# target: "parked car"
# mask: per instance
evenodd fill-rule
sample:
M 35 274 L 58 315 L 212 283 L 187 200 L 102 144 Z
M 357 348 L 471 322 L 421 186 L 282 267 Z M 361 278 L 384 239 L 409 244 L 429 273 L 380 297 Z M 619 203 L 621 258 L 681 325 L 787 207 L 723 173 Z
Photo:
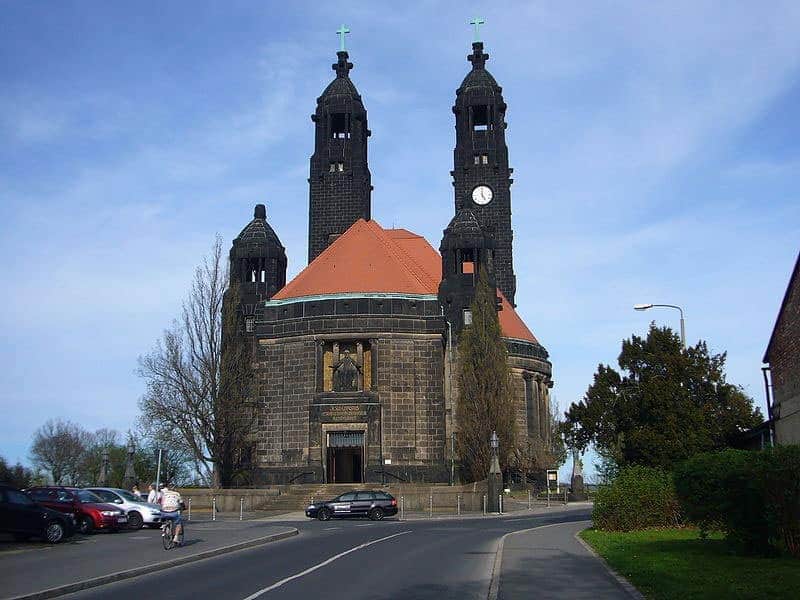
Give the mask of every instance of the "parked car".
M 25 491 L 34 501 L 46 507 L 60 512 L 74 515 L 78 531 L 84 534 L 103 529 L 115 532 L 122 528 L 127 526 L 128 519 L 123 509 L 111 504 L 103 503 L 101 499 L 90 491 L 78 488 L 64 487 L 34 487 Z
M 161 522 L 162 514 L 159 505 L 155 504 L 151 504 L 124 489 L 116 488 L 92 487 L 86 489 L 95 494 L 104 502 L 109 504 L 113 504 L 124 510 L 128 518 L 128 528 L 136 530 L 141 529 L 145 523 L 150 527 L 158 527 Z
M 372 520 L 381 520 L 386 516 L 396 515 L 398 511 L 396 499 L 388 493 L 380 491 L 365 490 L 344 493 L 332 500 L 312 503 L 306 508 L 305 513 L 307 517 L 326 521 L 334 517 L 368 517 Z
M 0 532 L 11 533 L 16 540 L 23 541 L 33 537 L 38 537 L 49 543 L 57 543 L 73 535 L 75 527 L 72 515 L 62 513 L 39 505 L 23 492 L 11 486 L 0 484 Z

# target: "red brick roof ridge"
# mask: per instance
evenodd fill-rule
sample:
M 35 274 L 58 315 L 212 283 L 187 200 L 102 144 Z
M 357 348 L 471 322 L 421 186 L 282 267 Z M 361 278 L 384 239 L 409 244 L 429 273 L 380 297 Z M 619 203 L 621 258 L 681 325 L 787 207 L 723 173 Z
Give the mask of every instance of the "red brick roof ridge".
M 393 237 L 388 234 L 389 231 L 402 231 L 410 235 L 410 237 L 422 239 L 434 252 L 436 252 L 427 240 L 422 236 L 406 229 L 400 229 L 384 230 L 378 225 L 381 232 L 391 243 L 403 257 L 405 260 L 399 261 L 405 266 L 409 261 L 424 275 L 421 277 L 415 273 L 414 274 L 423 285 L 429 284 L 434 293 L 438 293 L 439 280 L 435 275 L 428 272 L 415 255 L 412 254 L 405 250 Z
M 428 274 L 412 256 L 407 252 L 374 220 L 370 220 L 366 224 L 371 225 L 370 230 L 380 242 L 398 265 L 420 285 L 428 289 L 430 281 L 426 281 L 424 275 Z M 412 269 L 409 263 L 414 265 L 417 269 Z M 419 275 L 418 271 L 421 271 L 423 275 Z M 435 286 L 438 288 L 438 281 Z

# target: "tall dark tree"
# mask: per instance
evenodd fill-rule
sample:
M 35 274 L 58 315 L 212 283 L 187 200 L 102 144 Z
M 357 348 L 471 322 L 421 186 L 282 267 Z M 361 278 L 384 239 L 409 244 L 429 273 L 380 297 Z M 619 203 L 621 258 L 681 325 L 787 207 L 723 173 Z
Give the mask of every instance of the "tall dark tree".
M 618 362 L 621 372 L 601 363 L 582 401 L 572 404 L 566 413 L 563 430 L 571 447 L 582 450 L 592 443 L 610 470 L 634 464 L 670 469 L 677 463 L 699 452 L 720 449 L 730 446 L 741 432 L 758 424 L 763 420 L 761 413 L 740 387 L 727 382 L 724 370 L 726 354 L 710 354 L 704 341 L 683 350 L 678 336 L 668 327 L 659 328 L 652 324 L 646 337 L 632 336 L 630 340 L 624 340 Z
M 36 474 L 30 469 L 18 462 L 14 465 L 7 463 L 5 459 L 0 456 L 0 482 L 18 488 L 24 488 L 33 484 L 36 479 Z
M 139 374 L 146 380 L 147 389 L 139 404 L 144 420 L 157 428 L 168 428 L 178 433 L 215 487 L 227 486 L 234 468 L 230 460 L 241 452 L 237 444 L 247 436 L 249 419 L 238 419 L 243 387 L 249 384 L 251 369 L 243 354 L 234 352 L 236 359 L 223 355 L 227 350 L 222 338 L 223 310 L 225 292 L 229 279 L 221 241 L 218 236 L 211 253 L 197 269 L 189 295 L 183 306 L 181 318 L 167 330 L 152 352 L 139 359 Z
M 466 480 L 479 480 L 486 477 L 490 466 L 491 455 L 489 441 L 492 431 L 496 431 L 500 441 L 500 465 L 503 470 L 508 468 L 516 451 L 514 402 L 507 359 L 507 351 L 502 338 L 497 312 L 496 291 L 489 287 L 484 270 L 480 270 L 474 300 L 471 306 L 472 323 L 462 330 L 458 344 L 458 390 L 457 421 L 460 427 L 457 437 L 463 475 Z

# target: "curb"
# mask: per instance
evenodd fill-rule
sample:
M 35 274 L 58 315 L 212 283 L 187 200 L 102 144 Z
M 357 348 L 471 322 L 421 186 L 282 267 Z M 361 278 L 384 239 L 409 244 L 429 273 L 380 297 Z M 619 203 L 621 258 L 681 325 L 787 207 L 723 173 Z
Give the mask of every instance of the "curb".
M 541 529 L 575 523 L 579 523 L 584 521 L 565 521 L 563 522 L 553 523 L 537 526 L 530 528 L 509 532 L 503 535 L 498 542 L 493 565 L 489 590 L 487 596 L 488 600 L 498 600 L 502 565 L 502 561 L 505 539 L 510 536 L 521 533 L 525 533 Z
M 146 574 L 152 573 L 212 557 L 266 544 L 298 535 L 299 529 L 293 528 L 289 531 L 278 533 L 210 550 L 168 561 L 143 566 L 69 584 L 63 585 L 37 592 L 13 597 L 7 600 L 36 600 L 56 597 L 96 587 Z
M 594 550 L 595 549 L 580 537 L 581 530 L 574 535 L 574 538 L 589 552 L 602 563 L 608 573 L 631 597 L 637 600 L 645 600 L 645 598 L 638 589 L 634 586 L 624 577 L 618 573 L 609 565 L 605 559 Z

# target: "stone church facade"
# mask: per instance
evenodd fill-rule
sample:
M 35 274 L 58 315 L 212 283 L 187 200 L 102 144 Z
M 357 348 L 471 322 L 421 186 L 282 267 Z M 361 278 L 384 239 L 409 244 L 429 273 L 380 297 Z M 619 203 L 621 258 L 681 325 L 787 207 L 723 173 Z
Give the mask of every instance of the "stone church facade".
M 514 383 L 518 437 L 534 446 L 550 439 L 549 390 L 552 386 L 552 367 L 546 351 L 515 311 L 516 281 L 513 269 L 510 186 L 512 182 L 505 139 L 505 104 L 500 87 L 486 69 L 482 42 L 475 42 L 469 60 L 473 65 L 455 95 L 456 142 L 453 172 L 455 211 L 437 252 L 424 238 L 404 229 L 385 229 L 370 218 L 372 185 L 367 160 L 368 127 L 366 107 L 348 75 L 353 66 L 341 50 L 333 67 L 336 77 L 318 99 L 314 116 L 315 144 L 310 166 L 308 266 L 287 284 L 285 250 L 268 221 L 264 205 L 257 205 L 253 219 L 234 241 L 230 254 L 231 279 L 239 296 L 237 303 L 241 318 L 240 338 L 251 347 L 255 376 L 252 445 L 246 464 L 247 483 L 424 481 L 449 482 L 459 459 L 453 454 L 457 392 L 454 386 L 459 333 L 470 324 L 469 306 L 474 295 L 476 273 L 485 270 L 491 284 L 498 288 L 498 311 Z

